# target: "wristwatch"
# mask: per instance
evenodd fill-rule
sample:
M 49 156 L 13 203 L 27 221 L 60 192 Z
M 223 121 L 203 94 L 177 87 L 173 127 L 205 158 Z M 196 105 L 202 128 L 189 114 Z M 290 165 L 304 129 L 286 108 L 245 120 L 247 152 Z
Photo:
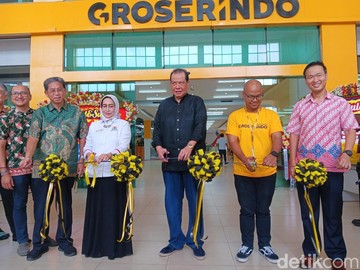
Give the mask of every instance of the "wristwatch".
M 278 158 L 279 154 L 279 153 L 275 151 L 271 151 L 271 153 L 270 154 L 277 158 Z
M 350 150 L 344 150 L 343 154 L 344 153 L 347 154 L 350 158 L 353 154 L 354 153 Z

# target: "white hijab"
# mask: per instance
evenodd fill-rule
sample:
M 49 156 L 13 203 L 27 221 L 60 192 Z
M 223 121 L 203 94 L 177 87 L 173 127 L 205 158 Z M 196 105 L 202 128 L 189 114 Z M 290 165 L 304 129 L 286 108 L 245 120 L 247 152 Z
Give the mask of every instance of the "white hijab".
M 112 95 L 106 95 L 101 99 L 100 106 L 100 112 L 101 120 L 105 122 L 112 120 L 118 119 L 120 118 L 119 107 L 119 102 L 116 96 Z M 106 118 L 103 114 L 102 109 L 102 105 L 103 101 L 105 98 L 109 98 L 114 102 L 115 106 L 115 111 L 113 117 L 110 118 Z

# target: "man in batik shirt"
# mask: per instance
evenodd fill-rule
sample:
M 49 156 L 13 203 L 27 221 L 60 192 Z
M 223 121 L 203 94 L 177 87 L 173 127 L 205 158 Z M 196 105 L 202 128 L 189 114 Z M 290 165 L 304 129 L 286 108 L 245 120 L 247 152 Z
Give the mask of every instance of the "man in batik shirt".
M 34 110 L 30 108 L 31 93 L 28 87 L 21 85 L 17 85 L 12 88 L 11 95 L 11 100 L 15 107 L 5 116 L 1 118 L 0 131 L 0 164 L 2 175 L 1 184 L 3 188 L 9 191 L 13 190 L 14 203 L 13 216 L 17 239 L 19 246 L 17 251 L 20 256 L 26 256 L 29 251 L 29 241 L 27 225 L 27 216 L 26 207 L 28 199 L 28 192 L 31 182 L 31 176 L 32 170 L 31 166 L 27 167 L 20 167 L 19 165 L 24 156 L 26 150 L 27 132 L 30 125 L 31 118 Z
M 33 163 L 33 178 L 32 185 L 34 200 L 34 216 L 35 222 L 33 236 L 33 249 L 27 256 L 27 260 L 32 261 L 39 259 L 44 253 L 48 251 L 48 244 L 42 240 L 41 233 L 43 226 L 43 220 L 49 183 L 42 180 L 39 176 L 39 172 L 38 168 L 41 161 L 45 159 L 50 154 L 56 154 L 64 159 L 68 166 L 69 170 L 69 176 L 60 181 L 63 212 L 63 220 L 60 212 L 58 219 L 58 227 L 56 235 L 56 240 L 59 245 L 59 251 L 63 252 L 65 256 L 75 256 L 77 251 L 73 244 L 73 239 L 71 238 L 72 228 L 72 188 L 74 183 L 75 177 L 80 175 L 84 172 L 83 155 L 83 149 L 88 129 L 86 118 L 84 114 L 79 107 L 66 103 L 65 98 L 67 92 L 65 88 L 65 83 L 63 79 L 58 77 L 50 77 L 44 83 L 45 93 L 50 100 L 50 104 L 42 107 L 34 112 L 28 138 L 26 154 L 21 166 L 28 166 Z M 80 154 L 81 162 L 78 162 L 78 140 L 80 147 Z M 59 207 L 60 207 L 60 197 L 55 196 Z

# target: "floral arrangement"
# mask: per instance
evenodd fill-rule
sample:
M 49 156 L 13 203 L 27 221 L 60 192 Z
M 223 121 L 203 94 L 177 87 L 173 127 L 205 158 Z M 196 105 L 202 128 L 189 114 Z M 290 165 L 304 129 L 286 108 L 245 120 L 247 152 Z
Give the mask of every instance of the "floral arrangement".
M 55 154 L 49 154 L 45 159 L 45 161 L 41 161 L 40 165 L 39 166 L 39 174 L 40 176 L 44 181 L 55 182 L 59 181 L 68 176 L 69 173 L 67 164 L 66 163 L 62 158 Z
M 202 180 L 207 182 L 211 182 L 214 177 L 220 175 L 222 168 L 220 155 L 214 151 L 210 152 L 206 154 L 203 149 L 198 149 L 194 155 L 189 158 L 187 163 L 189 168 L 189 172 L 193 175 L 194 178 L 198 180 Z
M 67 97 L 66 101 L 71 104 L 79 106 L 100 106 L 100 102 L 103 96 L 103 95 L 99 93 L 97 93 L 81 92 L 81 91 L 77 94 L 71 94 Z
M 344 85 L 340 86 L 331 91 L 331 93 L 337 96 L 344 97 L 344 98 L 349 97 L 353 97 L 360 96 L 360 85 L 357 85 L 357 83 L 350 83 L 352 84 Z
M 99 93 L 95 93 L 83 92 L 81 91 L 77 94 L 69 94 L 67 98 L 66 97 L 66 102 L 75 105 L 79 106 L 84 112 L 88 122 L 90 124 L 96 120 L 100 119 L 100 104 L 102 97 L 103 99 L 103 94 Z M 121 118 L 131 123 L 136 120 L 136 116 L 139 111 L 137 106 L 133 102 L 124 100 L 120 103 L 120 107 L 119 112 L 121 114 Z M 38 108 L 42 107 L 51 103 L 47 100 L 38 103 Z
M 133 155 L 128 151 L 115 155 L 113 155 L 110 162 L 111 166 L 111 171 L 120 183 L 126 181 L 127 189 L 127 201 L 122 224 L 122 233 L 120 238 L 117 242 L 121 242 L 125 240 L 130 240 L 133 234 L 133 222 L 134 200 L 134 193 L 132 183 L 132 181 L 139 177 L 142 171 L 143 165 L 142 160 L 140 157 Z
M 309 210 L 309 219 L 311 224 L 312 230 L 312 241 L 317 254 L 319 257 L 321 250 L 321 243 L 318 236 L 318 232 L 315 221 L 314 217 L 314 213 L 313 209 L 308 190 L 313 187 L 317 187 L 323 185 L 326 181 L 327 177 L 327 173 L 326 169 L 322 163 L 311 159 L 307 158 L 299 161 L 295 167 L 295 179 L 296 181 L 304 184 L 304 198 Z
M 49 221 L 48 210 L 51 204 L 51 195 L 54 190 L 54 185 L 57 184 L 57 195 L 59 199 L 59 203 L 60 207 L 59 215 L 61 215 L 62 225 L 65 234 L 66 236 L 64 221 L 64 214 L 62 198 L 62 190 L 59 181 L 67 177 L 69 173 L 67 164 L 62 158 L 55 154 L 49 154 L 45 159 L 45 161 L 41 161 L 39 168 L 39 174 L 42 179 L 46 182 L 50 182 L 49 185 L 46 200 L 44 214 L 43 226 L 40 231 L 40 234 L 43 239 L 46 239 L 47 235 L 47 231 L 49 226 Z
M 120 106 L 126 110 L 126 114 L 125 119 L 126 120 L 129 122 L 136 120 L 136 115 L 139 113 L 138 108 L 133 102 L 129 101 L 122 101 Z
M 303 159 L 299 161 L 295 167 L 295 180 L 302 183 L 308 188 L 310 188 L 320 186 L 324 184 L 327 178 L 327 173 L 326 169 L 322 163 L 315 160 L 310 159 L 306 158 L 308 159 Z
M 129 151 L 128 151 L 115 155 L 113 155 L 110 162 L 111 166 L 111 172 L 114 173 L 114 174 L 117 179 L 117 181 L 126 181 L 130 182 L 138 178 L 142 171 L 143 165 L 141 157 L 135 156 L 136 155 L 131 155 Z
M 190 172 L 193 177 L 199 181 L 197 192 L 197 200 L 195 220 L 193 229 L 192 234 L 194 243 L 198 248 L 197 238 L 203 198 L 205 182 L 211 182 L 213 178 L 221 174 L 222 169 L 221 158 L 219 154 L 214 151 L 208 152 L 210 153 L 205 153 L 203 149 L 200 149 L 195 152 L 195 154 L 188 159 L 187 164 Z

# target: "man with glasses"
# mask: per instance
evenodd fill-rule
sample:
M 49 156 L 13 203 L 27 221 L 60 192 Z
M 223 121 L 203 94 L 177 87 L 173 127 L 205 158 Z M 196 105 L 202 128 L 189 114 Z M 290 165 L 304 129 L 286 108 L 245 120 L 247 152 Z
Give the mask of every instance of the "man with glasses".
M 39 175 L 39 168 L 40 162 L 46 158 L 50 154 L 56 154 L 63 158 L 68 165 L 69 173 L 68 177 L 60 181 L 63 213 L 64 220 L 60 212 L 58 218 L 58 226 L 56 234 L 56 240 L 59 245 L 58 250 L 64 253 L 65 256 L 75 256 L 78 250 L 73 246 L 72 231 L 72 188 L 74 183 L 75 177 L 83 174 L 84 168 L 83 149 L 88 129 L 87 121 L 84 114 L 79 107 L 69 104 L 65 100 L 66 93 L 65 82 L 62 78 L 56 77 L 52 77 L 44 80 L 44 85 L 45 93 L 51 102 L 47 105 L 40 108 L 34 112 L 29 132 L 26 153 L 24 159 L 19 165 L 25 167 L 33 165 L 33 174 L 32 187 L 34 202 L 34 217 L 35 221 L 33 235 L 33 249 L 27 254 L 27 261 L 33 261 L 38 259 L 49 250 L 49 244 L 42 239 L 41 232 L 44 226 L 43 222 L 47 195 L 49 183 L 42 180 Z M 82 162 L 78 162 L 78 140 L 80 147 L 80 157 Z M 56 199 L 58 206 L 60 210 L 60 198 L 58 193 Z
M 253 250 L 254 233 L 255 227 L 257 231 L 259 252 L 271 263 L 277 263 L 279 258 L 270 245 L 271 236 L 270 232 L 271 224 L 270 207 L 275 189 L 277 166 L 277 160 L 282 144 L 282 135 L 283 131 L 279 116 L 274 111 L 261 107 L 261 102 L 264 94 L 262 86 L 260 82 L 256 80 L 249 80 L 244 84 L 243 96 L 245 103 L 245 107 L 235 111 L 229 115 L 226 133 L 230 147 L 234 155 L 234 163 L 233 170 L 235 181 L 235 186 L 240 207 L 240 228 L 242 240 L 242 244 L 236 255 L 237 260 L 242 263 L 247 262 Z
M 196 246 L 193 240 L 192 231 L 195 219 L 197 190 L 197 181 L 189 172 L 187 165 L 187 160 L 193 152 L 199 149 L 205 149 L 206 127 L 207 116 L 204 101 L 200 97 L 188 94 L 189 86 L 189 72 L 183 69 L 174 69 L 170 75 L 170 83 L 172 90 L 173 96 L 168 98 L 161 102 L 157 111 L 154 122 L 153 140 L 152 144 L 162 162 L 162 168 L 165 187 L 165 205 L 170 234 L 169 244 L 160 251 L 159 256 L 169 256 L 174 252 L 182 249 L 186 243 L 193 251 L 194 257 L 200 260 L 205 259 L 205 252 L 202 247 L 203 245 L 203 220 L 201 216 L 197 238 L 198 246 Z M 183 232 L 181 227 L 182 219 L 182 204 L 185 191 L 188 203 L 189 219 L 186 236 Z
M 0 184 L 0 192 L 3 205 L 5 212 L 6 218 L 8 222 L 11 231 L 13 235 L 13 241 L 17 241 L 16 232 L 14 223 L 13 218 L 13 194 L 12 190 L 10 190 L 4 189 Z M 5 106 L 5 103 L 8 98 L 8 94 L 7 87 L 3 84 L 0 83 L 0 118 L 1 120 L 5 118 L 7 114 L 10 111 L 10 107 Z M 0 240 L 4 240 L 9 238 L 10 234 L 4 231 L 0 228 Z M 8 173 L 5 165 L 4 167 L 0 167 L 0 176 L 1 174 L 0 180 L 2 180 L 2 176 L 7 174 Z
M 344 181 L 343 173 L 351 168 L 351 163 L 350 159 L 356 136 L 356 131 L 359 127 L 350 106 L 345 99 L 331 94 L 326 90 L 326 84 L 328 77 L 326 66 L 321 62 L 311 62 L 305 68 L 303 74 L 305 82 L 311 93 L 297 103 L 294 108 L 287 127 L 287 131 L 290 135 L 290 172 L 293 177 L 296 163 L 305 158 L 316 160 L 323 163 L 327 171 L 327 180 L 323 186 L 310 188 L 308 192 L 312 204 L 317 232 L 321 205 L 323 216 L 324 242 L 325 252 L 332 262 L 332 269 L 345 269 L 344 262 L 346 255 L 346 248 L 342 230 L 343 191 Z M 298 196 L 300 204 L 304 235 L 304 240 L 302 244 L 303 253 L 305 257 L 302 263 L 301 268 L 311 268 L 318 255 L 314 246 L 312 236 L 312 229 L 307 204 L 304 198 L 304 187 L 303 183 L 297 183 Z M 342 151 L 341 135 L 343 130 L 345 137 L 344 151 Z
M 31 182 L 31 176 L 32 170 L 31 166 L 25 167 L 18 166 L 25 155 L 27 138 L 27 133 L 33 112 L 30 106 L 31 95 L 28 86 L 17 85 L 12 88 L 11 95 L 11 100 L 15 107 L 5 117 L 1 119 L 0 132 L 0 164 L 2 177 L 1 182 L 2 188 L 13 192 L 13 216 L 17 239 L 19 245 L 17 251 L 18 255 L 22 256 L 26 256 L 29 251 L 29 241 L 27 223 L 27 216 L 26 207 L 28 199 L 28 193 Z

